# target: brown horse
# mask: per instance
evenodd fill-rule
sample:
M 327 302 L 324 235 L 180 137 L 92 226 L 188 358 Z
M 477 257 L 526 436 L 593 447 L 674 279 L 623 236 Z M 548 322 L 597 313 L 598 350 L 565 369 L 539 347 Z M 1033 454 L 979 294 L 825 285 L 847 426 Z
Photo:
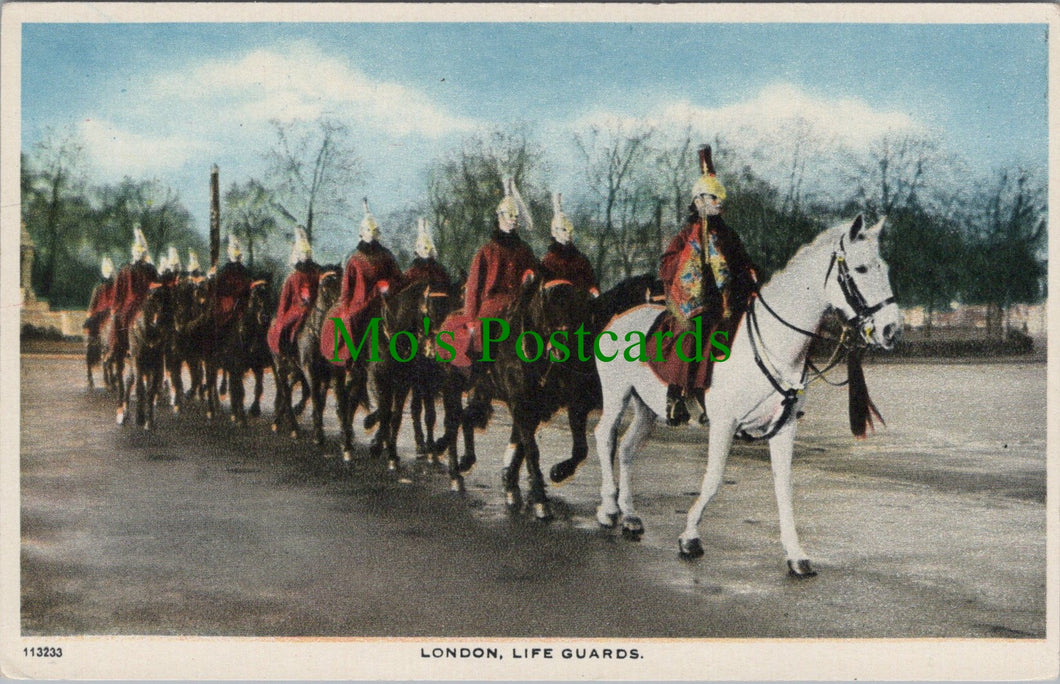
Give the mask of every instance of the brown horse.
M 273 430 L 279 432 L 289 432 L 292 438 L 298 437 L 297 407 L 292 406 L 294 384 L 300 382 L 303 386 L 303 406 L 305 388 L 309 387 L 314 441 L 319 445 L 324 443 L 323 417 L 328 390 L 333 387 L 336 395 L 338 418 L 343 431 L 343 453 L 352 450 L 352 418 L 347 421 L 348 408 L 344 369 L 336 367 L 323 358 L 320 349 L 320 332 L 328 312 L 339 297 L 341 286 L 341 267 L 326 269 L 321 275 L 313 307 L 297 334 L 293 354 L 281 344 L 280 354 L 274 355 L 276 394 Z
M 121 387 L 116 423 L 123 425 L 127 419 L 130 401 L 134 385 L 137 399 L 136 424 L 149 431 L 154 426 L 154 404 L 161 387 L 164 371 L 164 356 L 172 325 L 172 294 L 169 288 L 162 285 L 154 285 L 134 315 L 129 327 L 129 347 L 127 372 Z
M 434 398 L 442 385 L 442 370 L 434 358 L 434 337 L 437 327 L 445 318 L 452 307 L 453 294 L 446 290 L 432 290 L 427 280 L 418 280 L 404 286 L 397 294 L 383 299 L 380 333 L 381 349 L 380 360 L 368 364 L 369 386 L 376 388 L 376 411 L 366 418 L 365 425 L 369 429 L 378 422 L 379 427 L 371 447 L 373 454 L 387 452 L 389 470 L 398 469 L 397 439 L 406 400 L 410 392 L 418 388 L 421 408 L 425 405 L 428 411 L 429 440 L 433 444 Z M 417 446 L 424 443 L 421 426 L 415 423 Z
M 227 376 L 228 390 L 230 396 L 231 420 L 240 424 L 246 424 L 244 405 L 245 393 L 242 379 L 247 371 L 254 371 L 256 376 L 262 347 L 267 350 L 266 336 L 270 318 L 268 289 L 266 281 L 254 281 L 244 304 L 236 308 L 242 312 L 223 327 L 212 331 L 205 356 L 207 390 L 208 394 L 206 417 L 212 421 L 219 411 L 220 400 L 217 385 L 217 373 L 222 372 Z M 211 309 L 216 307 L 216 299 L 211 286 L 209 298 L 213 305 Z

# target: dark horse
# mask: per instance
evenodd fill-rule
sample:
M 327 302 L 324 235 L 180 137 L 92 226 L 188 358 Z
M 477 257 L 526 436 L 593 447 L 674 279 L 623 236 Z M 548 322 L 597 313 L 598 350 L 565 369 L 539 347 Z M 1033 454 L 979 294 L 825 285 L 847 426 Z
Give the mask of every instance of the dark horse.
M 323 417 L 328 389 L 334 386 L 339 420 L 343 430 L 343 454 L 352 450 L 352 420 L 346 421 L 346 415 L 349 411 L 344 369 L 335 366 L 322 357 L 320 346 L 320 333 L 327 314 L 339 296 L 341 287 L 341 270 L 329 269 L 322 273 L 313 307 L 296 336 L 295 349 L 288 349 L 282 342 L 279 354 L 274 355 L 276 390 L 274 430 L 278 432 L 289 432 L 294 439 L 298 436 L 297 410 L 293 405 L 293 387 L 297 382 L 310 389 L 314 441 L 319 445 L 324 443 Z
M 459 411 L 459 385 L 451 381 L 460 374 L 452 368 L 447 375 L 446 400 L 446 440 L 449 451 L 451 468 L 456 457 L 455 428 L 461 426 L 465 435 L 465 455 L 455 467 L 461 472 L 469 470 L 476 460 L 470 428 L 483 425 L 490 412 L 489 403 L 495 397 L 507 403 L 513 422 L 511 437 L 502 474 L 502 482 L 509 508 L 515 511 L 523 507 L 518 475 L 522 461 L 526 463 L 530 489 L 529 504 L 538 520 L 551 519 L 551 512 L 540 467 L 540 456 L 535 436 L 538 425 L 549 420 L 557 409 L 574 401 L 575 409 L 567 414 L 584 418 L 596 400 L 596 393 L 585 389 L 594 380 L 591 361 L 580 361 L 574 333 L 590 319 L 590 295 L 567 281 L 547 281 L 530 278 L 504 316 L 511 330 L 506 340 L 490 345 L 492 362 L 478 361 L 471 374 L 469 403 L 466 409 Z M 584 446 L 585 425 L 572 431 L 581 437 Z M 499 335 L 491 323 L 490 336 Z
M 137 400 L 136 423 L 148 430 L 153 429 L 155 400 L 160 390 L 164 373 L 164 356 L 172 325 L 172 293 L 168 287 L 154 284 L 129 325 L 129 357 L 126 377 L 121 385 L 121 393 L 117 415 L 117 423 L 122 426 L 126 421 L 134 382 Z
M 86 320 L 83 327 L 85 331 L 86 372 L 88 389 L 94 389 L 93 367 L 97 365 L 101 366 L 103 385 L 108 390 L 117 387 L 116 369 L 117 365 L 115 359 L 109 354 L 109 341 L 114 319 L 110 308 L 99 312 Z
M 185 400 L 195 396 L 204 386 L 204 351 L 207 345 L 207 336 L 212 334 L 212 318 L 208 305 L 208 287 L 200 280 L 185 278 L 172 285 L 173 311 L 173 330 L 166 348 L 166 372 L 169 379 L 172 406 L 175 413 L 179 413 Z M 187 364 L 191 386 L 185 395 L 183 386 L 182 367 Z
M 433 444 L 434 399 L 442 385 L 442 369 L 434 359 L 436 326 L 444 320 L 452 306 L 452 293 L 446 290 L 433 290 L 425 279 L 406 284 L 395 296 L 383 298 L 380 327 L 381 353 L 378 361 L 370 362 L 368 367 L 369 385 L 375 389 L 376 410 L 365 419 L 366 429 L 378 424 L 378 430 L 372 444 L 372 453 L 387 452 L 389 470 L 398 468 L 397 439 L 405 403 L 411 390 L 428 413 L 428 440 Z M 418 446 L 425 443 L 418 422 L 414 422 Z
M 232 422 L 245 423 L 243 376 L 252 369 L 258 376 L 262 348 L 267 349 L 266 335 L 270 320 L 268 288 L 265 281 L 255 281 L 251 286 L 249 295 L 241 313 L 223 327 L 213 331 L 206 357 L 207 419 L 212 420 L 219 410 L 219 397 L 217 387 L 217 374 L 220 370 L 228 376 Z

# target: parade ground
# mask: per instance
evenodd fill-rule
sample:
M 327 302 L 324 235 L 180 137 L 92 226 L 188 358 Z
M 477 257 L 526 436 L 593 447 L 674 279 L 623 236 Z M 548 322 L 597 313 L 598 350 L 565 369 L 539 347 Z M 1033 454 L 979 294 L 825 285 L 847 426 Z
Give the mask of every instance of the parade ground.
M 199 405 L 179 415 L 160 405 L 156 430 L 115 426 L 113 395 L 85 388 L 83 359 L 64 354 L 24 354 L 21 359 L 21 623 L 23 635 L 141 635 L 391 637 L 951 638 L 1042 639 L 1046 630 L 1046 365 L 1042 363 L 868 364 L 868 387 L 888 426 L 857 442 L 846 425 L 846 389 L 815 384 L 799 427 L 794 464 L 795 514 L 802 541 L 820 575 L 797 581 L 786 574 L 766 444 L 736 443 L 721 490 L 700 525 L 706 556 L 691 562 L 678 559 L 677 539 L 706 467 L 706 430 L 659 426 L 634 469 L 638 506 L 647 530 L 638 542 L 597 526 L 600 481 L 595 449 L 569 483 L 548 488 L 556 516 L 550 524 L 507 512 L 500 486 L 501 463 L 510 423 L 500 404 L 490 427 L 478 434 L 478 462 L 462 495 L 450 492 L 444 469 L 416 459 L 407 417 L 402 430 L 402 470 L 392 474 L 370 453 L 358 418 L 355 461 L 342 467 L 333 407 L 326 412 L 327 445 L 272 434 L 272 380 L 267 376 L 263 415 L 241 428 L 225 420 L 208 424 Z M 568 455 L 570 439 L 562 413 L 539 431 L 544 469 Z

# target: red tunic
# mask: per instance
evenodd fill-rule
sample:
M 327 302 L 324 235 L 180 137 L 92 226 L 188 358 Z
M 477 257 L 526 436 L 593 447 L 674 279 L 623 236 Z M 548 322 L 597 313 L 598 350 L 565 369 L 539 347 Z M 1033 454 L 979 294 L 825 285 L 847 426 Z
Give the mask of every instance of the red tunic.
M 154 266 L 144 261 L 139 261 L 122 267 L 115 280 L 112 310 L 115 316 L 115 323 L 112 328 L 110 344 L 115 353 L 123 353 L 127 348 L 128 326 L 150 289 L 150 285 L 158 281 L 158 273 Z
M 661 260 L 660 277 L 666 287 L 668 308 L 656 331 L 673 334 L 661 343 L 663 362 L 656 362 L 656 339 L 650 336 L 647 346 L 650 367 L 663 382 L 689 388 L 689 364 L 677 357 L 675 341 L 680 334 L 694 327 L 696 317 L 701 318 L 703 362 L 699 363 L 691 383 L 695 388 L 709 388 L 713 365 L 709 358 L 710 354 L 721 355 L 721 350 L 711 346 L 710 335 L 719 329 L 729 335 L 716 338 L 730 348 L 755 283 L 753 266 L 739 238 L 719 216 L 709 218 L 708 227 L 714 237 L 714 245 L 726 262 L 728 277 L 723 289 L 718 288 L 712 268 L 705 262 L 701 262 L 702 283 L 701 300 L 695 303 L 690 316 L 679 318 L 672 312 L 678 308 L 675 301 L 683 294 L 680 279 L 684 270 L 683 260 L 688 258 L 690 243 L 695 242 L 702 246 L 703 233 L 701 220 L 690 221 L 671 241 Z M 691 358 L 696 352 L 691 334 L 685 340 L 684 355 Z
M 367 243 L 362 241 L 347 262 L 345 267 L 341 292 L 337 303 L 328 313 L 321 331 L 321 352 L 326 360 L 332 361 L 335 356 L 336 347 L 334 318 L 340 318 L 344 320 L 353 343 L 357 345 L 369 321 L 366 316 L 369 305 L 379 294 L 382 281 L 387 282 L 392 292 L 401 286 L 402 274 L 391 252 L 377 242 Z M 344 365 L 351 355 L 347 345 L 340 339 L 337 365 Z
M 248 301 L 252 280 L 248 269 L 240 262 L 228 262 L 216 275 L 216 300 L 214 312 L 215 325 L 220 329 L 242 314 Z
M 499 230 L 494 232 L 492 240 L 483 246 L 473 259 L 466 287 L 464 309 L 449 316 L 440 330 L 454 332 L 453 345 L 457 352 L 453 364 L 464 367 L 471 364 L 468 355 L 471 350 L 477 351 L 481 349 L 481 322 L 477 319 L 498 317 L 517 296 L 527 271 L 537 272 L 540 266 L 528 245 L 515 233 L 503 233 Z M 443 347 L 441 354 L 446 354 Z
M 115 288 L 115 282 L 113 278 L 109 278 L 99 283 L 93 290 L 84 326 L 92 337 L 98 335 L 101 327 L 110 316 L 114 300 Z
M 452 285 L 451 280 L 444 267 L 433 258 L 416 257 L 412 264 L 403 276 L 403 282 L 407 284 L 417 281 L 427 281 L 433 290 L 440 290 L 449 291 Z
M 311 261 L 297 263 L 294 271 L 288 276 L 282 288 L 275 317 L 270 326 L 267 338 L 269 347 L 273 354 L 280 354 L 281 340 L 293 341 L 305 319 L 313 309 L 320 279 L 320 267 Z
M 562 244 L 554 240 L 542 260 L 542 267 L 548 279 L 558 279 L 570 281 L 575 287 L 587 291 L 598 286 L 591 263 L 573 244 Z

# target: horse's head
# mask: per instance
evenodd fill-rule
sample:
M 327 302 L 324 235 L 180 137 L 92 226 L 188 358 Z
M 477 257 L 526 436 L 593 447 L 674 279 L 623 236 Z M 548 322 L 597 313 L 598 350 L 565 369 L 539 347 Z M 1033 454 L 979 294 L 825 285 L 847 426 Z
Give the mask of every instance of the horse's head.
M 173 325 L 173 289 L 160 283 L 154 283 L 141 304 L 140 313 L 145 331 L 150 336 L 160 335 Z
M 251 284 L 246 312 L 247 320 L 262 329 L 268 328 L 271 320 L 268 282 L 264 280 L 255 280 Z
M 541 281 L 537 279 L 524 285 L 524 298 L 528 296 L 523 307 L 527 329 L 531 329 L 540 334 L 546 342 L 554 332 L 565 332 L 568 336 L 572 335 L 583 325 L 589 328 L 591 311 L 590 294 L 574 286 L 570 281 L 562 280 Z
M 840 311 L 856 330 L 863 342 L 886 349 L 892 349 L 902 326 L 902 316 L 896 304 L 889 278 L 888 267 L 879 253 L 879 237 L 885 218 L 870 228 L 865 226 L 863 217 L 859 215 L 847 230 L 843 230 L 832 254 L 825 283 L 826 295 L 831 305 Z

